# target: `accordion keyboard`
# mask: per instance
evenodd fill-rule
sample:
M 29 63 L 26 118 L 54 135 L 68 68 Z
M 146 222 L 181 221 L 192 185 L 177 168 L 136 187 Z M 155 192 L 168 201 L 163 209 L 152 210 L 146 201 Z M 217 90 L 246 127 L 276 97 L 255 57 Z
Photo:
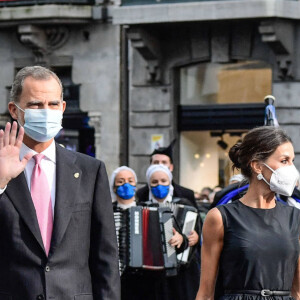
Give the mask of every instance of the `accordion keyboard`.
M 165 238 L 165 243 L 167 255 L 168 258 L 172 256 L 175 252 L 175 247 L 173 247 L 169 244 L 169 240 L 173 237 L 173 224 L 172 219 L 169 219 L 168 221 L 163 224 L 164 228 Z
M 166 202 L 168 203 L 163 203 L 159 205 L 162 207 L 168 207 L 173 213 L 175 222 L 181 230 L 184 235 L 188 236 L 191 232 L 193 230 L 194 230 L 196 225 L 198 213 L 196 208 L 192 206 L 188 205 L 184 205 L 177 202 L 173 203 L 172 203 Z M 178 263 L 183 264 L 189 263 L 188 262 L 190 258 L 190 247 L 188 247 L 185 251 L 177 255 Z
M 126 244 L 127 244 L 126 237 L 126 221 L 125 223 L 126 215 L 121 211 L 115 211 L 114 213 L 115 225 L 117 240 L 117 242 L 119 250 L 119 271 L 120 275 L 123 273 L 126 266 L 125 262 L 126 262 L 127 253 L 127 249 Z

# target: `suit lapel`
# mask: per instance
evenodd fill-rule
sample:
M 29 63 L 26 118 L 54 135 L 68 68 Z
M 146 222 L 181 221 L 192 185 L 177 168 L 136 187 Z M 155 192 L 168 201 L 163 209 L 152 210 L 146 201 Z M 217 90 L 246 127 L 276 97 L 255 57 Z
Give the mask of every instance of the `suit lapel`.
M 76 195 L 80 180 L 81 176 L 81 170 L 75 165 L 76 157 L 75 153 L 67 150 L 56 144 L 56 194 L 55 198 L 54 221 L 52 237 L 50 251 L 49 256 L 53 253 L 61 241 L 68 225 L 72 214 L 73 207 L 72 207 L 76 199 Z
M 45 251 L 38 223 L 36 213 L 33 202 L 31 198 L 30 191 L 29 191 L 24 172 L 22 172 L 19 176 L 9 182 L 5 192 L 14 205 L 19 214 L 34 236 L 44 251 Z

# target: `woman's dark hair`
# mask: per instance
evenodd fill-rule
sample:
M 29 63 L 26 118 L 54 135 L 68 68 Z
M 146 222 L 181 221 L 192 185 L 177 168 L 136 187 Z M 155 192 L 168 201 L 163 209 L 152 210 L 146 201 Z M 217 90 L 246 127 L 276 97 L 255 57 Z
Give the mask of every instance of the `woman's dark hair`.
M 279 128 L 271 126 L 264 126 L 253 129 L 246 134 L 242 141 L 235 144 L 229 151 L 229 156 L 233 164 L 233 169 L 240 169 L 242 174 L 250 179 L 252 175 L 252 170 L 250 164 L 253 161 L 266 161 L 276 150 L 280 145 L 288 142 L 292 142 L 290 137 L 286 133 L 286 132 Z

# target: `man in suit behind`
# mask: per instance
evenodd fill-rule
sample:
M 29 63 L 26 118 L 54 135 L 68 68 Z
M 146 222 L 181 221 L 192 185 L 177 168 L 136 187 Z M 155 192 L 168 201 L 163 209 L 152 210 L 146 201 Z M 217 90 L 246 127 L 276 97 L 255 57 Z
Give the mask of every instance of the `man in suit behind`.
M 120 300 L 119 291 L 118 255 L 111 200 L 106 171 L 103 162 L 82 154 L 69 151 L 54 142 L 54 137 L 61 128 L 61 121 L 66 105 L 62 98 L 62 85 L 56 74 L 45 68 L 37 66 L 23 68 L 17 74 L 11 90 L 11 101 L 8 106 L 12 118 L 18 121 L 12 124 L 7 123 L 4 131 L 0 130 L 0 299 L 25 300 L 42 299 L 63 300 Z M 21 125 L 17 135 L 17 122 Z M 41 161 L 37 160 L 40 155 Z
M 150 164 L 162 164 L 168 167 L 168 168 L 172 173 L 174 168 L 173 161 L 173 148 L 175 140 L 167 147 L 161 147 L 154 150 L 150 156 Z M 177 184 L 176 184 L 173 179 L 172 184 L 174 188 L 173 197 L 184 198 L 189 200 L 193 205 L 193 206 L 197 208 L 197 205 L 195 199 L 194 192 L 191 190 Z M 149 201 L 149 190 L 148 185 L 146 185 L 139 189 L 136 193 L 137 198 L 139 202 L 145 202 Z

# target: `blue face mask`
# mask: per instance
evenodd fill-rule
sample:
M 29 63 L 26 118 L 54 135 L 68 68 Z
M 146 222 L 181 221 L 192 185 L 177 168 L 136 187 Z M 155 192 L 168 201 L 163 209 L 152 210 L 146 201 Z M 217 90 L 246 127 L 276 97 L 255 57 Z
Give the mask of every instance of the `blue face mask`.
M 25 122 L 24 127 L 23 125 L 26 135 L 27 135 L 34 140 L 40 142 L 45 142 L 55 137 L 62 127 L 61 125 L 62 119 L 62 110 L 40 109 L 28 109 L 22 110 L 19 106 L 15 104 L 17 108 L 18 108 L 25 113 L 24 118 Z M 19 126 L 20 124 L 18 120 Z
M 135 194 L 136 186 L 134 186 L 128 183 L 126 183 L 122 185 L 117 187 L 116 192 L 117 195 L 121 198 L 125 200 L 128 200 L 132 198 Z
M 162 185 L 158 185 L 154 187 L 151 187 L 151 191 L 155 198 L 159 199 L 163 199 L 168 195 L 170 187 L 168 184 L 168 186 Z

